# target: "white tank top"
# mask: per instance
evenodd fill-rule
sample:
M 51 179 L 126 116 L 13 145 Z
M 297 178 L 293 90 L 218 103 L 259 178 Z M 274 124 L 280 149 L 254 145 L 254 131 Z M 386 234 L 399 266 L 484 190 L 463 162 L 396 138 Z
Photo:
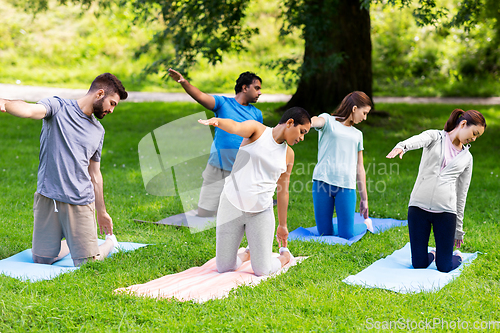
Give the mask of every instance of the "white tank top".
M 260 212 L 272 207 L 272 198 L 277 186 L 277 181 L 281 175 L 286 171 L 286 159 L 287 145 L 285 140 L 281 145 L 275 141 L 272 135 L 272 128 L 267 127 L 260 137 L 255 141 L 251 143 L 240 147 L 235 160 L 231 174 L 225 181 L 224 191 L 229 201 L 237 208 L 245 212 Z

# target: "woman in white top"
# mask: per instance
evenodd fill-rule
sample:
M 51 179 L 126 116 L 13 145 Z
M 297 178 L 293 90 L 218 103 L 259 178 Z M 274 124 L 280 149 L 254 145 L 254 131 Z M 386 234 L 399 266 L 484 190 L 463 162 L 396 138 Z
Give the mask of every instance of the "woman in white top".
M 429 130 L 398 143 L 386 158 L 393 158 L 398 155 L 402 158 L 403 154 L 410 150 L 423 148 L 423 151 L 418 174 L 410 199 L 408 213 L 408 221 L 412 258 L 412 264 L 414 268 L 426 268 L 435 260 L 438 271 L 448 272 L 458 267 L 462 260 L 459 251 L 453 253 L 454 243 L 459 249 L 463 242 L 463 222 L 465 203 L 472 173 L 473 158 L 469 150 L 469 143 L 474 141 L 483 134 L 487 124 L 482 114 L 475 110 L 464 111 L 456 108 L 451 114 L 443 130 Z M 428 253 L 428 245 L 431 227 L 434 231 L 436 250 Z
M 356 183 L 360 196 L 360 213 L 366 220 L 368 216 L 368 201 L 366 185 L 366 175 L 363 163 L 363 137 L 362 132 L 352 126 L 365 120 L 372 107 L 372 102 L 366 94 L 360 91 L 354 91 L 345 97 L 335 113 L 331 115 L 324 113 L 317 117 L 313 117 L 311 126 L 319 131 L 318 152 L 318 161 L 313 173 L 313 199 L 316 225 L 320 235 L 334 235 L 334 230 L 332 219 L 334 208 L 336 209 L 338 226 L 338 236 L 347 239 L 354 237 L 354 218 L 356 202 Z
M 302 141 L 310 128 L 311 118 L 307 111 L 297 106 L 286 111 L 277 126 L 273 128 L 267 127 L 259 122 L 250 120 L 239 123 L 229 119 L 214 118 L 198 121 L 203 124 L 212 125 L 230 133 L 236 134 L 244 138 L 236 157 L 231 174 L 227 177 L 221 197 L 217 215 L 216 244 L 216 264 L 219 272 L 234 271 L 245 261 L 250 260 L 254 273 L 259 276 L 272 274 L 290 261 L 291 255 L 286 247 L 288 235 L 287 222 L 288 195 L 289 182 L 294 160 L 294 153 L 290 146 Z M 272 257 L 272 250 L 275 222 L 273 207 L 273 195 L 277 188 L 277 204 L 279 224 L 276 233 L 278 243 L 281 247 L 279 257 Z M 239 246 L 245 233 L 248 241 L 248 247 L 246 251 L 238 253 Z

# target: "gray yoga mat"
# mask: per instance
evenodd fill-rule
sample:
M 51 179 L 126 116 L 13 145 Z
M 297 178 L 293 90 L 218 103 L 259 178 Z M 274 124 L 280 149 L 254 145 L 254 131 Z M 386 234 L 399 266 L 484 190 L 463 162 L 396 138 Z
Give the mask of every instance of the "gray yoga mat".
M 168 225 L 180 227 L 186 227 L 191 228 L 192 232 L 201 231 L 214 227 L 216 222 L 216 217 L 199 217 L 196 210 L 192 210 L 187 212 L 171 216 L 168 217 L 156 222 L 151 222 L 139 220 L 135 220 L 133 221 L 144 223 L 150 223 L 162 225 Z

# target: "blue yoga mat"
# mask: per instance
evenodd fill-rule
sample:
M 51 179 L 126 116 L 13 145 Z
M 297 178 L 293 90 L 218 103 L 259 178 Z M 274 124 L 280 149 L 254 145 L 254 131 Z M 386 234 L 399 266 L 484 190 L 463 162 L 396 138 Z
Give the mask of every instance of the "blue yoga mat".
M 385 258 L 379 260 L 357 274 L 347 277 L 342 281 L 350 285 L 358 285 L 369 288 L 379 288 L 401 293 L 416 293 L 424 291 L 438 291 L 454 279 L 459 276 L 464 266 L 468 265 L 476 258 L 478 253 L 463 253 L 463 263 L 456 269 L 448 273 L 438 272 L 434 261 L 427 269 L 413 269 L 411 262 L 411 256 L 410 243 L 408 243 L 401 249 L 397 250 L 392 254 Z
M 315 241 L 332 245 L 337 244 L 345 244 L 350 245 L 358 241 L 367 231 L 366 225 L 364 223 L 364 218 L 358 214 L 355 214 L 354 223 L 354 236 L 350 239 L 345 239 L 338 236 L 337 218 L 335 216 L 332 220 L 334 231 L 334 236 L 321 236 L 318 232 L 316 226 L 308 228 L 299 227 L 291 232 L 289 234 L 288 240 Z M 399 220 L 388 218 L 381 219 L 379 218 L 371 218 L 374 231 L 373 233 L 377 234 L 394 227 L 404 226 L 408 225 L 406 220 Z
M 69 255 L 51 265 L 41 264 L 37 264 L 33 262 L 31 249 L 28 249 L 5 259 L 0 260 L 0 273 L 23 281 L 29 281 L 33 282 L 52 279 L 61 274 L 78 269 L 80 267 L 75 267 L 72 260 L 71 255 Z M 120 247 L 120 251 L 132 251 L 142 247 L 147 246 L 147 244 L 124 242 L 119 242 Z M 103 240 L 99 240 L 99 244 L 105 243 Z

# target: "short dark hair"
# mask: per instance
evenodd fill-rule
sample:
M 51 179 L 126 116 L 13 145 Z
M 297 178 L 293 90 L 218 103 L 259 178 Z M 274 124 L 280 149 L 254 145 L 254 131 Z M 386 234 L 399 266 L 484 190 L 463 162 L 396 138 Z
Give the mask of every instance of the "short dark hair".
M 287 122 L 290 118 L 294 120 L 294 126 L 301 125 L 303 125 L 307 123 L 311 123 L 311 117 L 309 113 L 304 109 L 300 107 L 293 107 L 287 110 L 286 110 L 279 122 L 279 124 L 283 124 Z
M 262 85 L 262 79 L 254 73 L 248 71 L 246 72 L 241 73 L 236 81 L 235 89 L 235 93 L 237 94 L 242 91 L 243 85 L 250 86 L 255 80 L 259 80 Z
M 106 96 L 117 93 L 122 101 L 128 98 L 128 94 L 125 90 L 124 86 L 118 78 L 112 74 L 108 73 L 103 73 L 95 78 L 90 87 L 89 92 L 93 92 L 103 88 Z

